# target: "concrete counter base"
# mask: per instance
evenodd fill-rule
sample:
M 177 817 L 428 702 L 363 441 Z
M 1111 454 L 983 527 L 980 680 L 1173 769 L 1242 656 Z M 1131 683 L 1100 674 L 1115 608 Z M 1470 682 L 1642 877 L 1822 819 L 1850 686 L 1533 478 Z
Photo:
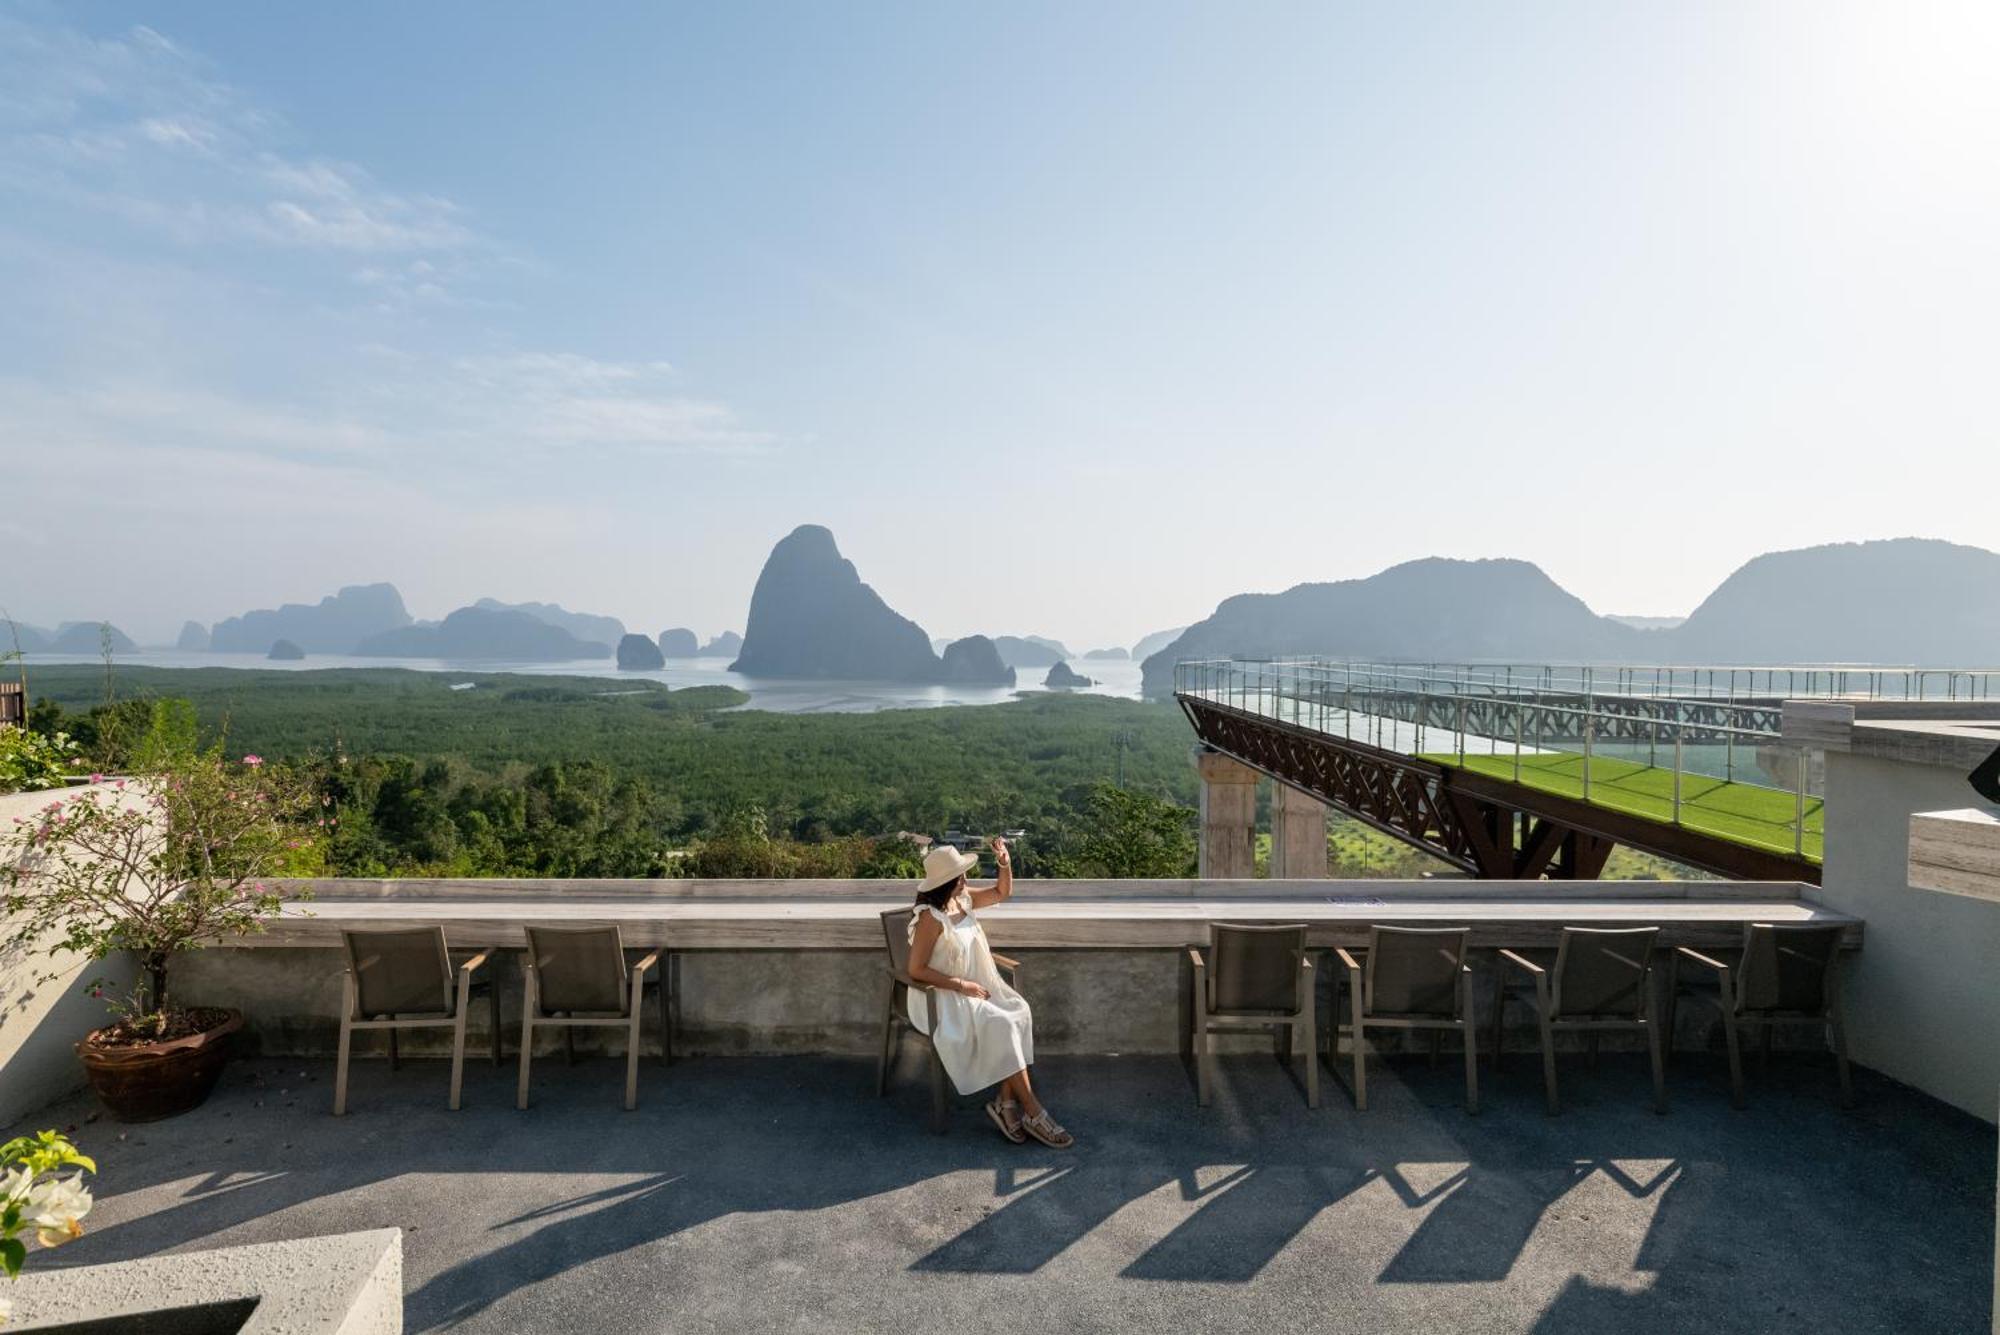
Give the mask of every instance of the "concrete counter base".
M 874 1055 L 881 1040 L 883 976 L 880 951 L 763 951 L 686 951 L 679 956 L 680 994 L 674 1053 L 687 1056 Z M 1170 1054 L 1180 1052 L 1188 984 L 1184 951 L 1122 949 L 1021 951 L 1022 989 L 1034 1010 L 1036 1050 L 1041 1055 Z M 338 952 L 308 946 L 197 951 L 177 963 L 177 985 L 191 1003 L 239 1008 L 246 1016 L 238 1050 L 264 1056 L 328 1057 L 336 1051 L 340 992 Z M 500 950 L 486 968 L 500 987 L 503 1052 L 517 1054 L 522 993 L 517 954 Z M 1681 1006 L 1676 1047 L 1702 1051 L 1720 1042 L 1714 1009 L 1690 1003 Z M 1480 1046 L 1490 1045 L 1491 958 L 1474 951 L 1474 998 L 1481 1019 Z M 1530 1009 L 1516 1005 L 1507 1011 L 1507 1051 L 1535 1051 L 1538 1037 Z M 446 1055 L 450 1049 L 448 1029 L 405 1031 L 400 1050 L 407 1056 Z M 475 999 L 469 1021 L 468 1056 L 477 1062 L 489 1051 L 486 1005 Z M 1219 1052 L 1270 1052 L 1271 1039 L 1260 1031 L 1218 1036 Z M 579 1052 L 622 1052 L 622 1032 L 578 1030 Z M 1335 1011 L 1334 981 L 1323 959 L 1318 978 L 1322 1025 L 1331 1024 Z M 1785 1028 L 1776 1035 L 1780 1048 L 1825 1050 L 1815 1034 Z M 1612 1032 L 1602 1042 L 1608 1051 L 1639 1050 L 1639 1036 Z M 648 1011 L 641 1030 L 647 1054 L 658 1054 L 657 1015 Z M 1400 1035 L 1387 1032 L 1370 1038 L 1379 1051 L 1401 1051 Z M 386 1051 L 385 1040 L 376 1035 L 357 1039 L 357 1054 Z M 1580 1050 L 1581 1035 L 1559 1035 L 1562 1050 Z M 551 1033 L 537 1051 L 556 1052 L 563 1040 Z
M 69 1269 L 29 1269 L 6 1293 L 15 1302 L 9 1332 L 61 1329 L 118 1318 L 146 1318 L 145 1330 L 177 1335 L 209 1335 L 209 1331 L 245 1335 L 399 1335 L 403 1328 L 401 1231 L 393 1228 L 145 1258 Z

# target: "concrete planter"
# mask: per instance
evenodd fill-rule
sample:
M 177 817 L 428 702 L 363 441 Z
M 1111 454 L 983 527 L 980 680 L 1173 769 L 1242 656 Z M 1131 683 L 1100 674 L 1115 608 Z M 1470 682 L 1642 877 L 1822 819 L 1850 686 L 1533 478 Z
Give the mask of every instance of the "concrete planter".
M 92 1041 L 108 1030 L 92 1031 L 76 1048 L 92 1089 L 116 1119 L 127 1123 L 155 1121 L 187 1112 L 204 1102 L 216 1085 L 228 1056 L 230 1038 L 244 1024 L 241 1011 L 230 1010 L 222 1023 L 200 1033 L 159 1043 L 112 1047 L 99 1047 Z

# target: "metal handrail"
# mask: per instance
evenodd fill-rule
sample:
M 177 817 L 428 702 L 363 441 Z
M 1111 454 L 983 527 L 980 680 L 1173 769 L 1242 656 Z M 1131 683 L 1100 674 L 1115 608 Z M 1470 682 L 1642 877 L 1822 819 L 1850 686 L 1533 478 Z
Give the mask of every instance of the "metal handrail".
M 1430 674 L 1377 664 L 1290 658 L 1286 660 L 1195 660 L 1175 665 L 1176 693 L 1354 740 L 1358 719 L 1363 741 L 1382 749 L 1420 756 L 1451 755 L 1462 768 L 1469 754 L 1503 755 L 1511 743 L 1513 782 L 1524 782 L 1524 755 L 1574 754 L 1580 741 L 1582 799 L 1617 806 L 1594 788 L 1594 770 L 1602 759 L 1618 759 L 1672 772 L 1670 819 L 1678 825 L 1686 822 L 1685 777 L 1709 779 L 1792 795 L 1791 841 L 1793 853 L 1806 853 L 1812 767 L 1808 751 L 1782 743 L 1776 708 L 1710 700 L 1589 693 L 1582 705 L 1542 700 L 1540 689 L 1505 693 L 1459 679 L 1442 679 L 1447 689 L 1429 690 Z M 1739 776 L 1738 750 L 1746 748 L 1797 752 L 1789 783 L 1766 783 Z M 1720 750 L 1719 773 L 1700 767 L 1695 752 Z M 1593 708 L 1601 699 L 1621 702 L 1618 709 Z M 1691 708 L 1716 716 L 1687 718 Z M 1397 712 L 1384 712 L 1383 701 L 1393 699 Z M 1743 726 L 1739 715 L 1749 715 L 1757 726 Z M 1427 747 L 1426 731 L 1441 744 Z

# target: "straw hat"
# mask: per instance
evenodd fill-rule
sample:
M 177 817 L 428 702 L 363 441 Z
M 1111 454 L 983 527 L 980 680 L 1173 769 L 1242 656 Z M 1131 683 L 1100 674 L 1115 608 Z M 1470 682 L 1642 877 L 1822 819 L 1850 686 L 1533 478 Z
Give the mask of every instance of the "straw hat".
M 940 844 L 930 849 L 923 858 L 924 876 L 918 892 L 922 894 L 943 886 L 976 868 L 979 860 L 976 855 L 964 854 L 949 845 Z

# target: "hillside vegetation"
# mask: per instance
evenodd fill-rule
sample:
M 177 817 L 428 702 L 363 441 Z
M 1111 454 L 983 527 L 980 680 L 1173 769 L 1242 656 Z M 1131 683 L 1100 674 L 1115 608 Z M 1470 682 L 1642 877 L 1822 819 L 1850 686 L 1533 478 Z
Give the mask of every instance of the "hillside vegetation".
M 652 681 L 501 673 L 429 673 L 398 669 L 261 670 L 117 667 L 108 682 L 101 667 L 37 667 L 31 677 L 36 727 L 71 731 L 107 771 L 127 761 L 149 731 L 187 732 L 306 770 L 330 803 L 322 854 L 329 875 L 770 876 L 915 876 L 915 850 L 896 833 L 1026 829 L 1021 865 L 1026 875 L 1191 876 L 1194 871 L 1192 736 L 1177 708 L 1091 696 L 1032 695 L 1007 704 L 855 714 L 782 714 L 738 709 L 746 696 L 723 685 L 672 690 Z M 1439 862 L 1359 823 L 1336 819 L 1329 844 L 1336 876 L 1411 876 L 1448 870 Z M 1613 870 L 1625 875 L 1672 875 L 1669 865 L 1622 852 Z

